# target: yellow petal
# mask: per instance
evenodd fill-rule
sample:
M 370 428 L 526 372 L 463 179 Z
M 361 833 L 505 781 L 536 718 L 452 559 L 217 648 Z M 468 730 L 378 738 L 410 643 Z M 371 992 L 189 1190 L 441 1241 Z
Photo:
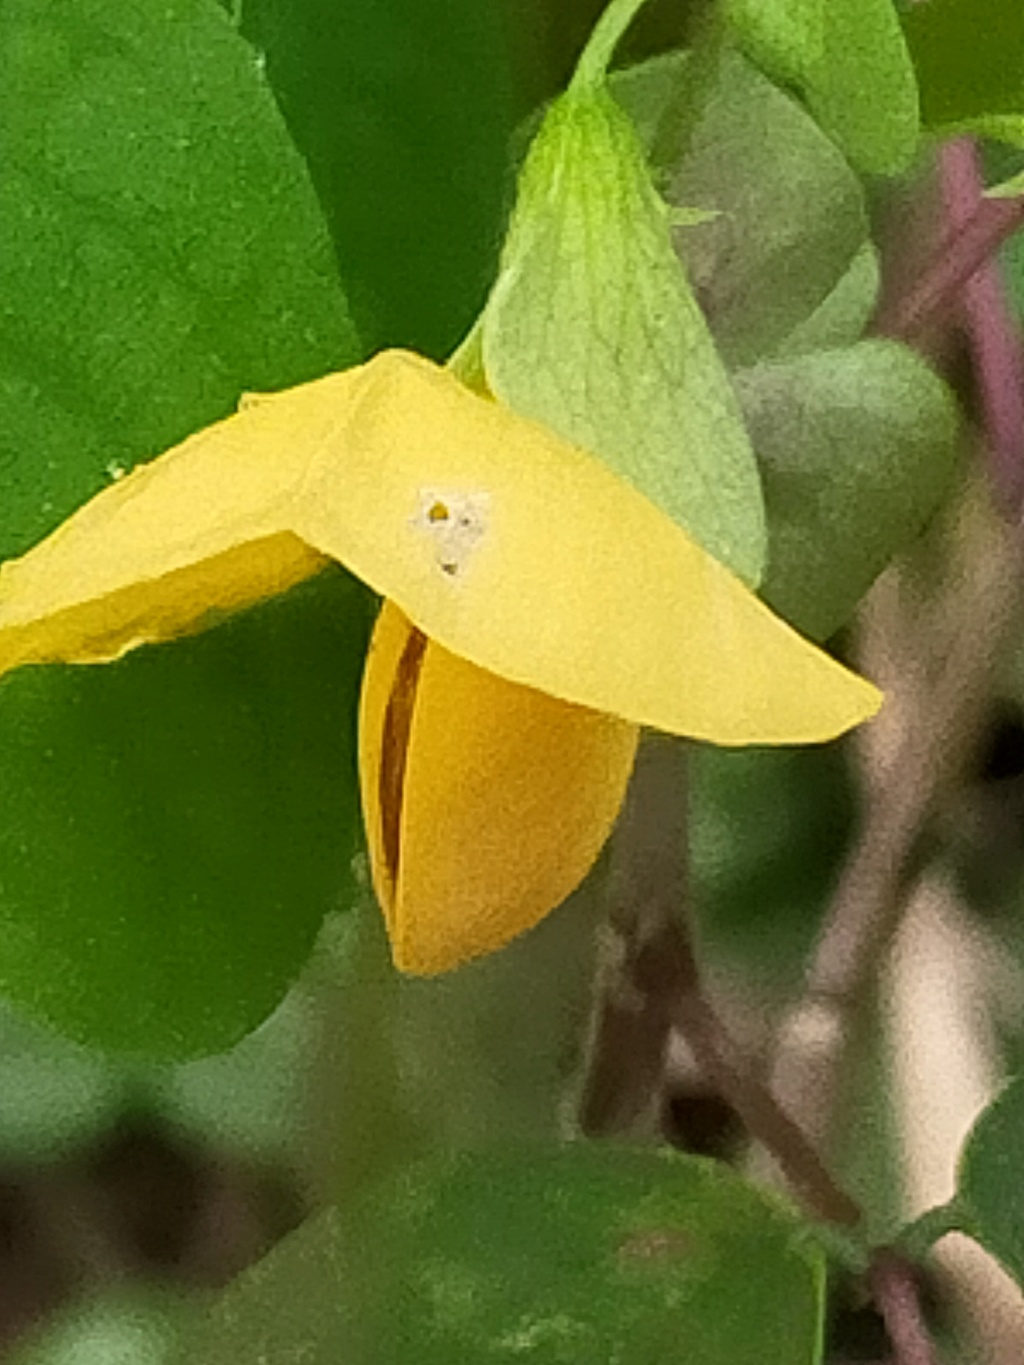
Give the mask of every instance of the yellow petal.
M 398 608 L 386 603 L 378 620 L 364 678 L 360 732 L 360 765 L 364 810 L 375 888 L 384 912 L 396 966 L 417 975 L 440 972 L 499 947 L 540 920 L 580 883 L 604 843 L 623 799 L 636 748 L 637 727 L 508 682 L 461 659 L 419 634 Z
M 879 692 L 797 635 L 651 503 L 590 456 L 497 404 L 475 396 L 448 373 L 406 352 L 383 352 L 366 366 L 279 394 L 198 435 L 100 496 L 28 555 L 0 570 L 0 671 L 35 658 L 99 659 L 202 622 L 207 611 L 238 606 L 315 569 L 319 561 L 291 538 L 340 561 L 400 607 L 425 634 L 482 668 L 572 702 L 654 727 L 723 743 L 805 742 L 828 739 L 874 714 Z
M 0 674 L 24 662 L 103 662 L 140 644 L 174 637 L 204 624 L 211 613 L 236 609 L 281 591 L 321 568 L 325 560 L 292 532 L 294 499 L 301 488 L 312 448 L 335 441 L 348 407 L 346 396 L 358 384 L 360 371 L 349 371 L 288 391 L 286 405 L 278 405 L 277 396 L 247 400 L 239 413 L 192 436 L 159 459 L 141 466 L 95 497 L 29 553 L 0 567 Z
M 372 361 L 349 429 L 359 440 L 343 455 L 324 449 L 314 462 L 298 532 L 398 604 L 428 637 L 487 670 L 578 704 L 664 730 L 726 744 L 813 742 L 828 739 L 873 715 L 882 701 L 879 691 L 798 635 L 663 513 L 595 458 L 494 402 L 475 397 L 446 372 L 406 352 L 387 352 Z

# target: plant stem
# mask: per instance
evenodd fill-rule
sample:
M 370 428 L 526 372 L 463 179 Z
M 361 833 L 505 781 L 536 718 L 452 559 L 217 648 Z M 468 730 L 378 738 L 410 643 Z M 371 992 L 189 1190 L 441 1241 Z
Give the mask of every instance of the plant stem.
M 576 93 L 599 86 L 604 81 L 616 47 L 638 12 L 647 0 L 610 0 L 594 28 L 580 57 L 568 87 L 569 91 Z
M 612 842 L 612 923 L 620 937 L 618 994 L 634 1016 L 652 1008 L 655 1025 L 647 1034 L 655 1049 L 640 1069 L 649 1083 L 651 1058 L 663 1059 L 667 1022 L 680 1030 L 705 1078 L 739 1115 L 752 1139 L 765 1146 L 810 1211 L 826 1224 L 856 1230 L 864 1221 L 859 1205 L 834 1181 L 809 1137 L 746 1064 L 704 990 L 687 917 L 687 826 L 684 781 L 686 746 L 670 736 L 645 734 L 634 775 Z M 899 1365 L 934 1365 L 934 1358 L 918 1297 L 915 1275 L 897 1250 L 883 1249 L 870 1255 L 867 1277 L 888 1326 Z M 853 1260 L 853 1241 L 843 1247 L 844 1259 Z M 629 1056 L 616 1058 L 629 1067 Z
M 997 263 L 988 258 L 963 285 L 962 318 L 973 363 L 992 485 L 1003 512 L 1012 520 L 1019 515 L 1024 499 L 1024 362 L 1020 337 L 1003 294 Z M 995 202 L 982 200 L 983 184 L 977 147 L 972 138 L 960 138 L 945 144 L 940 154 L 940 169 L 948 219 L 954 229 L 965 229 L 982 205 Z M 1008 201 L 1019 223 L 1024 222 L 1024 199 Z M 1002 221 L 1013 225 L 1012 214 Z
M 1024 224 L 1024 195 L 1018 198 L 981 200 L 967 219 L 955 225 L 938 245 L 915 280 L 875 317 L 871 329 L 874 334 L 887 336 L 920 348 L 930 331 L 949 321 L 950 315 L 960 308 L 964 288 L 1007 239 Z
M 657 1043 L 662 1054 L 670 1025 L 679 1028 L 706 1079 L 738 1114 L 752 1137 L 767 1147 L 810 1209 L 820 1218 L 846 1227 L 860 1223 L 860 1209 L 828 1174 L 812 1143 L 747 1067 L 704 991 L 687 919 L 686 808 L 683 772 L 687 752 L 679 740 L 655 734 L 645 735 L 627 800 L 612 841 L 613 922 L 625 941 L 619 962 L 626 975 L 624 994 L 655 1012 L 662 1032 Z
M 921 1307 L 915 1270 L 907 1262 L 892 1252 L 880 1251 L 875 1256 L 867 1276 L 874 1299 L 883 1317 L 894 1352 L 896 1365 L 937 1365 L 937 1359 Z
M 948 1202 L 928 1209 L 901 1230 L 894 1247 L 910 1261 L 921 1261 L 937 1241 L 949 1233 L 964 1230 L 964 1213 L 955 1197 Z

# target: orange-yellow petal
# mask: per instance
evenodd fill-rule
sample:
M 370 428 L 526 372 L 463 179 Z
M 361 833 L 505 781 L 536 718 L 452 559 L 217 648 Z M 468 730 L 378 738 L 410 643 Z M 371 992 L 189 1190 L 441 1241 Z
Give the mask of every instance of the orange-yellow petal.
M 881 695 L 790 629 L 663 513 L 596 459 L 498 404 L 475 396 L 446 371 L 406 352 L 383 352 L 365 366 L 267 398 L 200 434 L 101 494 L 28 555 L 0 569 L 0 672 L 32 659 L 98 660 L 203 623 L 209 612 L 243 605 L 318 568 L 317 554 L 333 557 L 398 604 L 425 634 L 481 668 L 571 702 L 662 729 L 727 744 L 807 742 L 828 739 L 874 714 Z
M 613 717 L 568 704 L 475 667 L 420 635 L 399 609 L 386 603 L 379 618 L 367 663 L 360 721 L 360 765 L 364 809 L 375 888 L 383 909 L 396 965 L 407 973 L 438 973 L 499 947 L 540 920 L 580 883 L 604 843 L 623 799 L 636 748 L 638 728 Z

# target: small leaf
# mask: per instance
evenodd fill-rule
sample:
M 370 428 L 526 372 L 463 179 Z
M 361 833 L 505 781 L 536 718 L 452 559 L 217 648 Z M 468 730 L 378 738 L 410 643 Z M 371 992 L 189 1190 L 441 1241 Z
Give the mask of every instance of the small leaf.
M 676 92 L 690 86 L 691 59 L 687 53 L 672 53 L 613 77 L 611 89 L 644 134 L 646 145 L 656 147 L 664 192 L 672 204 L 718 211 L 716 220 L 678 232 L 675 240 L 721 353 L 729 366 L 749 365 L 771 353 L 827 299 L 859 253 L 867 249 L 868 225 L 862 187 L 835 146 L 800 105 L 783 93 L 737 52 L 723 53 L 696 124 L 679 128 L 671 122 Z
M 822 1262 L 792 1217 L 726 1168 L 693 1158 L 592 1147 L 461 1158 L 419 1169 L 379 1189 L 360 1205 L 309 1223 L 228 1291 L 187 1349 L 194 1365 L 222 1365 L 251 1358 L 278 1365 L 301 1358 L 308 1365 L 451 1365 L 452 1361 L 503 1362 L 519 1357 L 543 1365 L 612 1360 L 627 1365 L 811 1365 L 819 1360 L 823 1287 Z
M 770 76 L 797 89 L 809 109 L 859 170 L 869 174 L 894 175 L 905 169 L 915 153 L 919 135 L 918 96 L 914 70 L 892 0 L 729 0 L 727 12 L 746 51 Z
M 763 506 L 755 462 L 723 367 L 672 246 L 667 210 L 652 186 L 639 143 L 627 117 L 603 88 L 564 95 L 549 111 L 527 157 L 499 275 L 483 316 L 483 366 L 493 393 L 517 411 L 545 422 L 561 436 L 597 453 L 749 584 L 759 580 L 764 552 Z
M 1024 1166 L 1024 1080 L 1016 1077 L 980 1115 L 968 1138 L 961 1156 L 958 1178 L 958 1202 L 963 1216 L 961 1226 L 1002 1263 L 1024 1288 L 1024 1180 L 1020 1177 Z
M 852 345 L 861 339 L 875 310 L 880 284 L 879 254 L 872 243 L 866 242 L 854 258 L 848 269 L 819 306 L 803 321 L 797 324 L 775 351 L 774 358 L 784 358 L 810 352 L 839 349 Z
M 917 535 L 951 487 L 960 425 L 955 403 L 942 381 L 913 353 L 894 342 L 872 340 L 842 350 L 818 352 L 765 363 L 735 375 L 736 386 L 764 473 L 769 525 L 769 559 L 762 595 L 778 612 L 814 638 L 826 638 L 848 618 L 856 603 L 888 561 Z
M 903 29 L 920 85 L 922 118 L 926 127 L 934 131 L 973 127 L 1004 115 L 1019 119 L 1024 113 L 1024 7 L 1016 0 L 929 0 L 909 7 L 903 17 Z
M 1018 198 L 1024 195 L 1024 171 L 1020 171 L 1006 180 L 985 190 L 985 198 L 999 199 Z M 1021 122 L 1021 141 L 1024 145 L 1024 120 Z

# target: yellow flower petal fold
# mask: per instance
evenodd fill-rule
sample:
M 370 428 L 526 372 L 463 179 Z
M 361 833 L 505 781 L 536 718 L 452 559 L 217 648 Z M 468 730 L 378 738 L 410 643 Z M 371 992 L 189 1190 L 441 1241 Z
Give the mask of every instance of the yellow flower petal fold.
M 362 798 L 376 894 L 383 910 L 396 966 L 417 975 L 441 972 L 496 949 L 537 922 L 579 885 L 603 846 L 623 800 L 637 747 L 638 727 L 613 717 L 568 704 L 480 669 L 423 636 L 394 604 L 384 603 L 366 664 L 359 730 Z
M 36 660 L 107 660 L 145 641 L 173 636 L 293 583 L 332 556 L 397 605 L 428 639 L 488 672 L 571 703 L 637 723 L 726 744 L 810 742 L 829 739 L 874 714 L 881 694 L 795 633 L 649 501 L 591 456 L 496 403 L 477 397 L 445 371 L 409 353 L 390 351 L 355 369 L 255 401 L 105 490 L 27 555 L 0 568 L 0 672 Z

